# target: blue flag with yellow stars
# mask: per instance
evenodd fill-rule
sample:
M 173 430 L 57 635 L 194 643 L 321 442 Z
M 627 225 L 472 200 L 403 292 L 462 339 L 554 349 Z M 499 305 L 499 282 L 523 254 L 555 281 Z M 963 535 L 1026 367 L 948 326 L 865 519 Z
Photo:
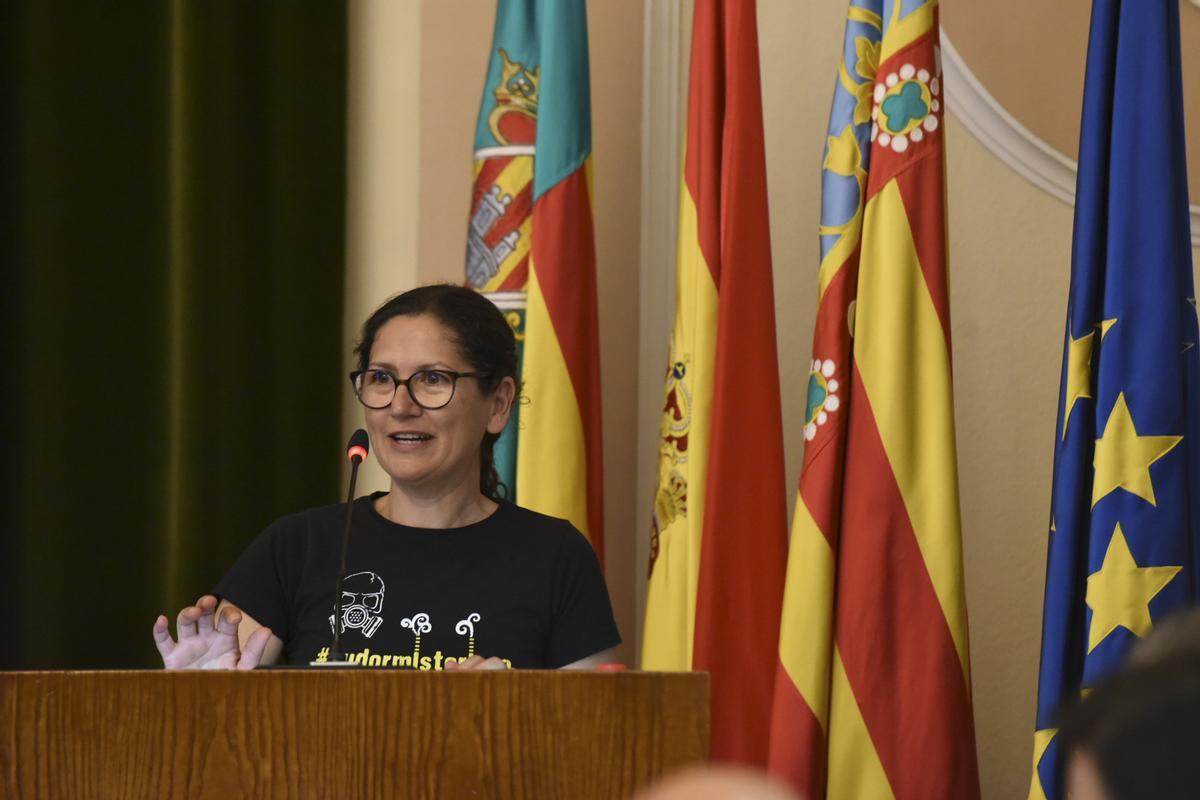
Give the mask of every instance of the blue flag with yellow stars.
M 1070 288 L 1058 414 L 1031 798 L 1063 798 L 1063 754 L 1055 743 L 1055 712 L 1121 664 L 1132 647 L 1174 610 L 1197 602 L 1200 541 L 1197 524 L 1198 432 L 1200 354 L 1191 261 L 1180 60 L 1179 5 L 1175 0 L 1095 0 L 1092 13 L 1082 117 Z

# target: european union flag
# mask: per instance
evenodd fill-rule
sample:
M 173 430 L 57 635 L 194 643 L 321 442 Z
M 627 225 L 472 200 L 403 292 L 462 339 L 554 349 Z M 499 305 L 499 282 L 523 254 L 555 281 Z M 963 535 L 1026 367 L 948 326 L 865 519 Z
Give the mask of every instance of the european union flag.
M 1173 610 L 1196 602 L 1200 537 L 1196 514 L 1199 441 L 1197 377 L 1200 366 L 1190 247 L 1180 60 L 1179 5 L 1175 0 L 1095 0 L 1092 14 L 1081 130 L 1071 278 L 1058 416 L 1031 798 L 1063 798 L 1062 754 L 1055 745 L 1054 716 L 1057 708 L 1121 664 L 1132 646 Z

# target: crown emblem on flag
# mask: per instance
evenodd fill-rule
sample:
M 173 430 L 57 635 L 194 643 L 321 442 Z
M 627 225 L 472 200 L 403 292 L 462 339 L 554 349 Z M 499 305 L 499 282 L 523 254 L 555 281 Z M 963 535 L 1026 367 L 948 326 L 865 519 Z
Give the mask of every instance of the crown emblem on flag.
M 500 48 L 498 52 L 501 59 L 501 77 L 494 91 L 496 103 L 488 118 L 489 129 L 499 144 L 533 144 L 536 137 L 536 123 L 540 76 L 540 67 L 528 68 L 522 64 L 511 60 L 504 49 Z

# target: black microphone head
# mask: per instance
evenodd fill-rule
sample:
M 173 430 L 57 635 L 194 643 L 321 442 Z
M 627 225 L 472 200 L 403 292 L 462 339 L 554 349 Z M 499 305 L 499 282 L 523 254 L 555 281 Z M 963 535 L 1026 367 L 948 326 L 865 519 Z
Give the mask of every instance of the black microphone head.
M 350 437 L 347 447 L 347 458 L 353 462 L 359 462 L 364 461 L 369 451 L 369 438 L 366 430 L 359 428 Z

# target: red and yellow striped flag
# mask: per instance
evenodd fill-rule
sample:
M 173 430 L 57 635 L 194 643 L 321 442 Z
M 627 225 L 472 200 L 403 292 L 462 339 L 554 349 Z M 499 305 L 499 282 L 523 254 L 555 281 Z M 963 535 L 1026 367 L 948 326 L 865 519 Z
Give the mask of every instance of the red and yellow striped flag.
M 517 336 L 521 363 L 521 394 L 528 402 L 518 406 L 496 448 L 497 466 L 513 500 L 539 512 L 567 519 L 588 537 L 603 564 L 603 508 L 599 338 L 591 190 L 591 131 L 587 27 L 585 0 L 500 0 L 483 101 L 477 123 L 475 180 L 468 240 L 467 283 L 491 298 L 505 312 Z
M 820 295 L 808 389 L 805 453 L 791 537 L 770 747 L 770 768 L 812 798 L 978 798 L 979 792 L 972 713 L 957 480 L 946 257 L 943 109 L 936 0 L 914 3 L 854 0 L 850 9 L 823 165 Z
M 653 519 L 650 574 L 642 653 L 643 669 L 710 671 L 713 758 L 765 766 L 773 676 L 769 655 L 776 650 L 786 544 L 786 495 L 759 73 L 755 2 L 737 0 L 697 0 L 695 5 L 683 184 L 680 194 L 676 304 L 660 444 L 660 467 Z

